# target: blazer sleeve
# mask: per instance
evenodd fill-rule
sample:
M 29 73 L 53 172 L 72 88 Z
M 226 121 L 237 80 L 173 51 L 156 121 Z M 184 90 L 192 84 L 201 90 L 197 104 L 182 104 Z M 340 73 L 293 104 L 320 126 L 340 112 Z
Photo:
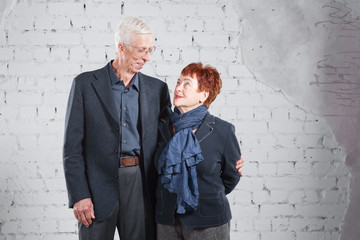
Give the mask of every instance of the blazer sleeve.
M 65 129 L 63 151 L 63 161 L 64 171 L 69 200 L 69 207 L 71 208 L 74 204 L 80 200 L 91 197 L 88 186 L 88 184 L 85 173 L 85 165 L 83 153 L 84 130 L 85 126 L 84 119 L 84 112 L 83 97 L 80 85 L 75 77 L 72 85 L 69 97 L 68 102 L 65 120 Z
M 221 173 L 222 180 L 225 188 L 225 194 L 227 194 L 231 192 L 235 187 L 239 181 L 240 179 L 240 173 L 238 173 L 235 167 L 236 166 L 236 162 L 240 159 L 241 155 L 241 153 L 238 141 L 235 134 L 235 130 L 234 126 L 230 124 L 228 128 L 226 139 L 224 144 L 223 155 L 222 175 Z

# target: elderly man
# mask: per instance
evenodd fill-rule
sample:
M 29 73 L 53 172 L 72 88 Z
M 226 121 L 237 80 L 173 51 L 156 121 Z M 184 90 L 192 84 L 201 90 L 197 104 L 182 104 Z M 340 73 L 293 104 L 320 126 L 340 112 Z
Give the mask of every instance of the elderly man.
M 102 68 L 94 71 L 82 73 L 74 79 L 69 98 L 66 116 L 65 134 L 63 152 L 63 162 L 70 207 L 72 207 L 76 218 L 79 222 L 79 239 L 95 239 L 104 240 L 113 239 L 116 227 L 121 239 L 126 240 L 154 239 L 155 231 L 153 211 L 155 187 L 157 177 L 152 158 L 156 147 L 158 130 L 158 117 L 162 111 L 166 114 L 171 107 L 167 84 L 157 79 L 143 74 L 139 72 L 150 57 L 153 50 L 153 36 L 151 28 L 138 18 L 128 17 L 120 22 L 116 31 L 115 38 L 117 51 L 115 59 Z

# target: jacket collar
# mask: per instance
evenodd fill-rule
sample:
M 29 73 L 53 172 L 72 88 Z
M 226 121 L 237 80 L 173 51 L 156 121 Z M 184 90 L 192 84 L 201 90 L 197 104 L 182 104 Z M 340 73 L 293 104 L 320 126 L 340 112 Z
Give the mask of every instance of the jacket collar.
M 112 93 L 111 82 L 108 70 L 108 66 L 106 64 L 106 66 L 102 68 L 94 74 L 96 80 L 92 82 L 92 84 L 95 89 L 105 108 L 106 108 L 110 115 L 115 121 L 119 126 L 119 121 L 117 118 L 117 110 L 116 110 L 114 97 Z
M 111 81 L 108 69 L 108 64 L 102 68 L 94 74 L 95 76 L 95 81 L 91 82 L 96 91 L 104 106 L 107 110 L 111 116 L 116 122 L 119 127 L 119 121 L 117 111 L 115 106 L 115 102 L 111 86 Z M 151 99 L 149 99 L 149 94 L 152 90 L 150 85 L 149 87 L 146 81 L 145 76 L 140 72 L 138 73 L 139 95 L 139 110 L 141 125 L 142 130 L 146 129 L 146 125 L 145 127 L 147 117 L 150 112 L 149 105 L 151 103 Z
M 151 115 L 153 110 L 152 105 L 154 101 L 152 92 L 153 92 L 151 84 L 146 80 L 147 76 L 140 72 L 138 73 L 139 87 L 139 112 L 141 131 L 141 136 L 143 140 L 147 137 L 149 128 L 147 126 L 147 119 L 151 119 Z
M 205 116 L 203 122 L 198 129 L 195 134 L 195 135 L 200 143 L 211 134 L 214 128 L 215 121 L 215 117 L 208 112 Z M 159 130 L 161 135 L 167 143 L 169 142 L 172 136 L 172 125 L 169 117 L 165 118 L 160 118 Z
M 112 66 L 113 61 L 114 60 L 110 61 L 108 65 L 108 70 L 111 83 L 112 87 L 113 87 L 123 81 L 124 80 L 119 79 L 117 75 L 116 75 L 114 70 Z M 139 91 L 138 74 L 140 73 L 135 73 L 133 77 L 130 82 L 129 88 L 133 88 L 137 91 Z M 122 84 L 122 86 L 125 87 L 123 83 Z
M 200 126 L 196 132 L 195 135 L 200 143 L 211 134 L 214 128 L 215 121 L 215 117 L 208 112 L 205 117 L 202 124 Z

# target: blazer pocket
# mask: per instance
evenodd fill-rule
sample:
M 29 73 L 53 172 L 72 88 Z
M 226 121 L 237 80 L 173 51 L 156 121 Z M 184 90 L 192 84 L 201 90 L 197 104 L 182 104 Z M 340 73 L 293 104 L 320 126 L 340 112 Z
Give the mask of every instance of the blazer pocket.
M 223 214 L 224 210 L 224 204 L 223 197 L 225 197 L 224 193 L 220 192 L 216 193 L 206 194 L 200 194 L 199 199 L 199 206 L 198 211 L 199 209 L 199 215 L 203 216 L 204 217 L 212 217 L 217 216 Z

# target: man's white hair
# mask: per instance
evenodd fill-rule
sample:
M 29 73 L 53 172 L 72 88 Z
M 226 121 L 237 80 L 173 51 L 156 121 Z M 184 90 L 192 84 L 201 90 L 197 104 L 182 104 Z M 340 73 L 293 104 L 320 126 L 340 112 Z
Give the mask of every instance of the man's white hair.
M 133 40 L 133 34 L 140 33 L 153 33 L 152 28 L 140 19 L 135 17 L 127 17 L 122 20 L 119 23 L 116 30 L 115 35 L 115 46 L 117 50 L 118 48 L 118 44 L 121 43 L 131 44 Z

